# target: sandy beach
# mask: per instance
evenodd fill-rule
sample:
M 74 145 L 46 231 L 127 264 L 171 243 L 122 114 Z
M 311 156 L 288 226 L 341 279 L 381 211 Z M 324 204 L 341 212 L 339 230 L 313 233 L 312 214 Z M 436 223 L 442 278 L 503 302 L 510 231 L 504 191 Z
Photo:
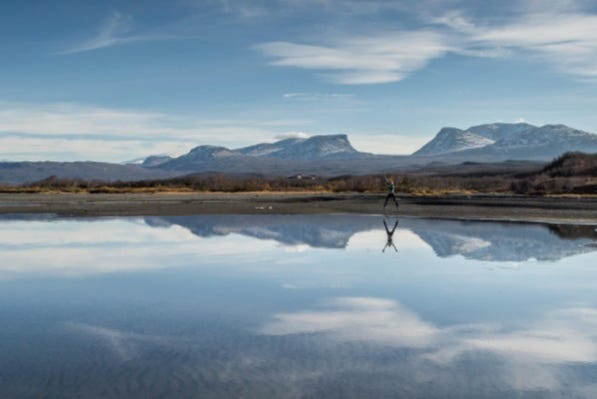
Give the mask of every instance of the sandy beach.
M 383 204 L 384 196 L 380 194 L 341 194 L 249 193 L 176 193 L 160 194 L 0 194 L 0 214 L 23 214 L 48 213 L 63 216 L 126 216 L 159 215 L 224 214 L 309 214 L 332 213 L 388 214 L 402 216 L 479 220 L 502 220 L 590 224 L 597 223 L 597 198 L 579 197 L 561 197 L 467 196 L 418 197 L 400 196 L 400 207 L 398 211 L 390 203 L 384 213 Z

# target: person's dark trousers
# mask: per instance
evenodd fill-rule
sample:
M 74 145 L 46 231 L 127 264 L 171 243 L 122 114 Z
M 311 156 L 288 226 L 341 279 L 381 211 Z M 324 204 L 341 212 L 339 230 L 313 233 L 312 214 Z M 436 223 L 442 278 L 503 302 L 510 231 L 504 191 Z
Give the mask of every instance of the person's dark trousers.
M 399 206 L 396 198 L 394 194 L 392 193 L 390 193 L 386 196 L 384 204 L 384 208 L 386 207 L 390 199 L 391 198 L 395 204 L 396 208 L 400 207 Z

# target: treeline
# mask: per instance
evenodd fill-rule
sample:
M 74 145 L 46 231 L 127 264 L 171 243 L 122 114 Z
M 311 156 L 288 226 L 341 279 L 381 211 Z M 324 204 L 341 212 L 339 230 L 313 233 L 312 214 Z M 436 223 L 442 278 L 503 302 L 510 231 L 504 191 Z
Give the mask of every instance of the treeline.
M 511 170 L 484 170 L 482 164 L 475 173 L 468 168 L 466 173 L 454 173 L 455 167 L 450 167 L 451 172 L 444 171 L 432 173 L 412 172 L 404 174 L 355 176 L 342 176 L 331 178 L 312 176 L 301 176 L 270 178 L 259 176 L 233 176 L 221 174 L 195 175 L 166 179 L 135 181 L 117 181 L 108 183 L 94 180 L 68 179 L 53 177 L 17 187 L 2 187 L 0 191 L 7 192 L 57 192 L 118 193 L 141 192 L 261 192 L 337 192 L 378 193 L 386 191 L 385 178 L 390 176 L 396 183 L 396 190 L 401 193 L 416 195 L 439 195 L 449 193 L 462 193 L 466 194 L 483 193 L 540 195 L 561 194 L 597 194 L 597 154 L 566 153 L 541 169 L 534 171 L 519 172 Z
M 523 174 L 515 176 L 517 179 L 511 183 L 511 189 L 513 193 L 542 195 L 553 194 L 597 194 L 597 154 L 587 154 L 579 152 L 570 152 L 564 154 L 545 166 L 542 170 L 537 173 Z

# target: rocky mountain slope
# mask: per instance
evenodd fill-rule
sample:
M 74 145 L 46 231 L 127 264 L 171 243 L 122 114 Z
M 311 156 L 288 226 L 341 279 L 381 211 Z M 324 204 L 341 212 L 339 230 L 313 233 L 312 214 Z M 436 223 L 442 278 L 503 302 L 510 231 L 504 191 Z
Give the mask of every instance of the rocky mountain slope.
M 287 139 L 272 143 L 259 144 L 235 150 L 243 155 L 298 160 L 331 159 L 351 158 L 368 155 L 368 154 L 357 151 L 350 143 L 347 136 L 343 134 L 335 135 L 313 136 L 305 139 L 299 138 L 295 138 Z
M 568 127 L 564 125 L 547 125 L 539 127 L 524 123 L 509 124 L 503 123 L 496 123 L 476 126 L 463 130 L 455 128 L 444 128 L 429 142 L 412 155 L 416 156 L 447 157 L 465 160 L 476 160 L 485 158 L 489 160 L 506 159 L 550 160 L 557 156 L 569 151 L 597 152 L 597 135 Z
M 366 157 L 370 154 L 358 152 L 350 143 L 346 135 L 327 135 L 323 136 L 313 136 L 306 139 L 294 138 L 282 140 L 272 143 L 263 143 L 237 149 L 230 149 L 218 146 L 204 145 L 196 147 L 186 154 L 157 165 L 160 169 L 171 170 L 200 171 L 224 171 L 240 173 L 246 171 L 254 173 L 261 173 L 283 166 L 279 161 L 290 161 L 292 166 L 300 168 L 300 162 L 309 161 L 331 161 L 352 160 Z M 289 170 L 285 166 L 284 170 Z

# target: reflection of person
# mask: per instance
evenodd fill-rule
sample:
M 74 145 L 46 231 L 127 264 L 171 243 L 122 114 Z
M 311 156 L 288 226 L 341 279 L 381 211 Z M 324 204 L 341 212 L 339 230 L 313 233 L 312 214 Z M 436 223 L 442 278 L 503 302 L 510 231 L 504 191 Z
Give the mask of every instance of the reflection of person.
M 384 205 L 384 209 L 385 209 L 390 199 L 392 199 L 396 207 L 397 210 L 399 206 L 397 200 L 395 196 L 395 185 L 393 180 L 391 179 L 386 178 L 385 180 L 386 182 L 388 193 L 385 199 Z
M 385 219 L 383 221 L 387 236 L 387 241 L 385 246 L 382 251 L 383 253 L 388 247 L 392 246 L 397 253 L 397 249 L 393 241 L 393 235 L 398 225 L 398 220 L 396 220 L 392 229 L 391 230 L 389 229 Z

